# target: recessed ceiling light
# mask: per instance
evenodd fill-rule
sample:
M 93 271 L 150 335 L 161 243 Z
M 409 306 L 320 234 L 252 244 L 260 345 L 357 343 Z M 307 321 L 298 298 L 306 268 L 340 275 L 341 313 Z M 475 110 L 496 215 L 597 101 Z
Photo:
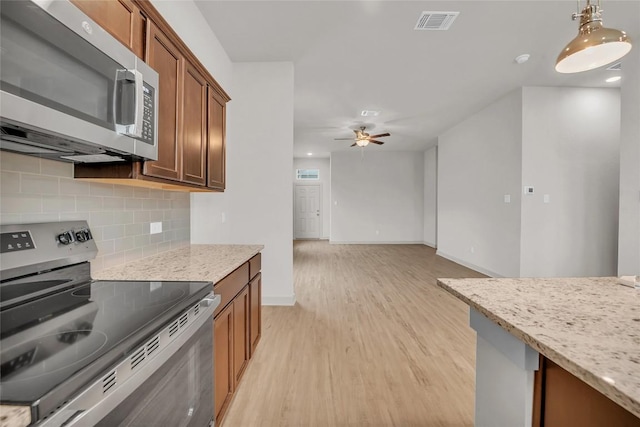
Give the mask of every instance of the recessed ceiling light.
M 307 155 L 307 156 L 311 156 L 314 154 L 312 152 L 308 152 Z
M 621 80 L 621 76 L 616 76 L 608 78 L 605 80 L 608 84 L 609 83 L 615 82 Z
M 373 116 L 374 117 L 378 116 L 380 113 L 380 111 L 370 110 L 362 110 L 361 115 L 362 116 L 369 117 Z
M 528 54 L 522 54 L 518 56 L 513 60 L 518 64 L 522 64 L 528 61 L 530 57 L 530 55 Z

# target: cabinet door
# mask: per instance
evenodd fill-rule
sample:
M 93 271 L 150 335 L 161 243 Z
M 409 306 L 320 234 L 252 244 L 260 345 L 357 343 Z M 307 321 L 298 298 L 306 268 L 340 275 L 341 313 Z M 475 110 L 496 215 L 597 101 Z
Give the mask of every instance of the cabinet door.
M 214 399 L 216 426 L 220 422 L 226 408 L 232 397 L 234 390 L 233 355 L 234 317 L 234 304 L 232 303 L 217 315 L 214 321 Z
M 259 274 L 249 283 L 250 305 L 250 354 L 252 358 L 256 348 L 261 335 L 261 273 L 257 273 Z
M 189 63 L 185 61 L 183 108 L 183 122 L 182 157 L 183 161 L 182 170 L 182 181 L 206 186 L 206 171 L 205 167 L 206 161 L 206 151 L 207 137 L 206 133 L 207 117 L 207 85 L 203 76 Z
M 234 309 L 234 373 L 235 385 L 238 384 L 249 360 L 249 314 L 250 310 L 249 299 L 249 288 L 247 284 L 243 289 L 234 299 L 233 303 Z
M 610 426 L 621 427 L 640 427 L 640 419 L 592 387 L 550 360 L 545 358 L 540 369 L 544 378 L 542 388 L 542 416 L 538 425 L 542 425 L 546 427 L 562 427 L 569 426 L 592 427 Z
M 207 187 L 224 190 L 225 186 L 225 134 L 226 112 L 226 103 L 222 97 L 211 87 L 209 87 L 208 106 L 208 176 Z
M 180 180 L 182 161 L 181 157 L 180 108 L 182 96 L 183 66 L 184 61 L 183 57 L 175 46 L 159 29 L 153 22 L 148 21 L 146 63 L 156 70 L 159 75 L 158 135 L 158 161 L 148 161 L 144 163 L 143 174 L 151 176 L 176 180 Z
M 94 21 L 131 50 L 139 57 L 143 58 L 143 51 L 145 32 L 144 27 L 145 21 L 138 7 L 129 0 L 72 0 L 72 3 L 75 5 Z

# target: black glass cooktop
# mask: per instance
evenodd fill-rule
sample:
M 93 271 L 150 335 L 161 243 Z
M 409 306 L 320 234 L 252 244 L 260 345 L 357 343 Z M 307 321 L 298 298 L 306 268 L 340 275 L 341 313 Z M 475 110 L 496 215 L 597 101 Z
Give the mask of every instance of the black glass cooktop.
M 0 314 L 1 357 L 0 364 L 1 373 L 0 398 L 3 404 L 17 403 L 30 404 L 40 399 L 45 401 L 50 393 L 72 395 L 73 391 L 92 380 L 148 339 L 173 318 L 205 297 L 212 289 L 211 282 L 93 281 L 2 310 Z

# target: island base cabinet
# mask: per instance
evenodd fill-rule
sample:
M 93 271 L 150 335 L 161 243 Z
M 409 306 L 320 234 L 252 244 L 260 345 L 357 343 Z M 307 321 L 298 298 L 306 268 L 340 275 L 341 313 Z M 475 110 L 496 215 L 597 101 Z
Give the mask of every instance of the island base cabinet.
M 561 367 L 545 357 L 540 358 L 541 369 L 536 373 L 536 388 L 540 390 L 538 399 L 535 406 L 533 427 L 640 427 L 640 419 Z

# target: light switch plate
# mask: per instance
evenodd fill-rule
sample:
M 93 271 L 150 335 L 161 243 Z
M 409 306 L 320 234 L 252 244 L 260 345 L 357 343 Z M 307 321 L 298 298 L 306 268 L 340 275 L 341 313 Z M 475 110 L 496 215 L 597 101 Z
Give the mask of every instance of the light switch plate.
M 504 197 L 504 203 L 511 203 L 511 198 L 509 194 L 505 194 Z
M 150 223 L 150 234 L 157 234 L 162 232 L 162 222 L 154 222 Z
M 525 186 L 524 189 L 524 194 L 526 195 L 530 195 L 534 194 L 534 187 L 532 186 Z

